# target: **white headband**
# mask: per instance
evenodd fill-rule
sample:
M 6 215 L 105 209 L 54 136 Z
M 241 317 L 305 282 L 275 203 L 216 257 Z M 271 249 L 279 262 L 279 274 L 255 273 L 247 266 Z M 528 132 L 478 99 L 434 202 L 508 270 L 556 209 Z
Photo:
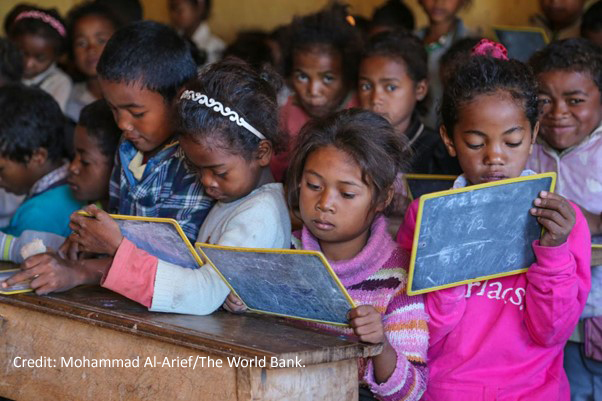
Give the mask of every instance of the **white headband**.
M 189 90 L 185 90 L 179 99 L 186 99 L 191 100 L 207 107 L 217 112 L 230 119 L 230 121 L 234 122 L 238 125 L 243 127 L 260 139 L 266 139 L 265 136 L 248 123 L 234 111 L 227 107 L 224 108 L 223 104 L 201 93 Z

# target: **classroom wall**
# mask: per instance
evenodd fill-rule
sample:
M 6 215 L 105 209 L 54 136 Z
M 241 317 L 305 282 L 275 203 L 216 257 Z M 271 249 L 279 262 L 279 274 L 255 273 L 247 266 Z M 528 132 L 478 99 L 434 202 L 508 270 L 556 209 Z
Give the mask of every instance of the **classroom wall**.
M 213 0 L 213 14 L 210 21 L 211 28 L 219 35 L 228 41 L 232 40 L 239 29 L 270 29 L 290 21 L 292 15 L 313 12 L 328 4 L 330 0 Z M 533 0 L 473 0 L 472 6 L 468 9 L 463 11 L 461 15 L 469 26 L 483 28 L 485 34 L 489 34 L 487 27 L 493 24 L 518 25 L 526 25 L 529 16 L 538 10 L 538 1 Z M 167 0 L 141 0 L 144 6 L 146 18 L 157 20 L 163 22 L 168 22 Z M 352 12 L 367 16 L 371 15 L 373 9 L 385 0 L 346 0 L 352 6 Z M 79 2 L 78 0 L 27 0 L 27 2 L 38 4 L 44 7 L 56 7 L 64 14 L 70 7 Z M 426 19 L 418 4 L 418 0 L 406 0 L 406 4 L 413 9 L 419 26 L 425 24 Z M 1 0 L 0 5 L 0 14 L 1 18 L 16 4 L 21 1 L 9 0 Z

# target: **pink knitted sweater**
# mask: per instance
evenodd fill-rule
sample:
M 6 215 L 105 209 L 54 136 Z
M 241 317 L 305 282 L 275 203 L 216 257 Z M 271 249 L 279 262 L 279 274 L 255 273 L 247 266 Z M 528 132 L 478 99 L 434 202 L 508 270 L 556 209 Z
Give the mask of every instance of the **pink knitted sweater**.
M 388 233 L 386 219 L 380 215 L 373 222 L 369 240 L 361 252 L 351 260 L 330 262 L 332 267 L 357 305 L 371 305 L 381 313 L 386 336 L 397 353 L 397 366 L 387 381 L 379 384 L 375 381 L 372 360 L 368 358 L 359 360 L 358 364 L 360 381 L 368 385 L 376 397 L 382 400 L 419 400 L 425 390 L 427 377 L 426 356 L 428 344 L 427 315 L 425 311 L 422 296 L 407 296 L 406 291 L 409 255 L 394 242 Z M 296 237 L 301 239 L 302 249 L 320 251 L 319 242 L 305 226 L 301 233 L 295 233 Z M 352 328 L 337 327 L 311 323 L 332 333 L 353 336 Z

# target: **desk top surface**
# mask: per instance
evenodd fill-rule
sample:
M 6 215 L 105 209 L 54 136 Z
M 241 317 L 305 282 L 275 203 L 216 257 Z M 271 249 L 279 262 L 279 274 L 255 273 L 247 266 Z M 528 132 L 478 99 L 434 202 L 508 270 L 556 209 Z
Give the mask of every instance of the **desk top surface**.
M 75 319 L 90 324 L 207 352 L 219 356 L 240 356 L 245 358 L 264 357 L 292 358 L 296 356 L 302 359 L 304 364 L 316 364 L 379 354 L 381 345 L 370 345 L 331 335 L 298 325 L 280 318 L 253 314 L 236 315 L 223 311 L 218 311 L 208 316 L 181 315 L 150 312 L 142 306 L 124 297 L 99 287 L 77 287 L 67 292 L 45 296 L 38 296 L 32 293 L 0 296 L 0 306 L 6 304 L 38 311 L 52 315 Z

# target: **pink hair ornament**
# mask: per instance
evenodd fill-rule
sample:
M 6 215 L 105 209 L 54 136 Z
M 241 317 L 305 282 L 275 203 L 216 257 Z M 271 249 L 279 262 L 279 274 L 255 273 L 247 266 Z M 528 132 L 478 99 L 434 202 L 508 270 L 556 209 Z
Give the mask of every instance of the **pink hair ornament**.
M 63 24 L 55 18 L 48 14 L 41 11 L 35 10 L 31 10 L 29 11 L 25 11 L 18 14 L 14 21 L 16 22 L 20 20 L 28 18 L 41 20 L 49 25 L 58 32 L 61 37 L 66 38 L 66 30 Z
M 500 43 L 487 39 L 482 39 L 473 47 L 472 51 L 472 55 L 487 56 L 495 58 L 504 60 L 508 60 L 508 52 L 506 48 Z

